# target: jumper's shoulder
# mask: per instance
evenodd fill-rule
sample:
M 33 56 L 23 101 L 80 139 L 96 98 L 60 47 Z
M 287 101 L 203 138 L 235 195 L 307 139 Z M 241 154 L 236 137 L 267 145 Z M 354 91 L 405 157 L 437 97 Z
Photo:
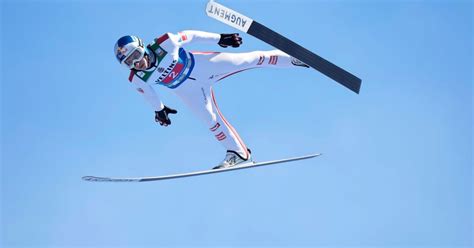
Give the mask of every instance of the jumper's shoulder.
M 150 44 L 152 50 L 156 50 L 160 48 L 168 52 L 173 51 L 175 47 L 180 47 L 180 41 L 177 35 L 168 32 L 154 39 L 153 43 Z
M 154 42 L 159 45 L 168 40 L 169 40 L 171 34 L 170 33 L 166 33 L 154 39 Z

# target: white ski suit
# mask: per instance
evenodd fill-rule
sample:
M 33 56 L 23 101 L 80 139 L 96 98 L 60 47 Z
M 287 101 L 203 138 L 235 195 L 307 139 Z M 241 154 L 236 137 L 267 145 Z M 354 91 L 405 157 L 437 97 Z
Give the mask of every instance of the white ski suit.
M 156 112 L 161 110 L 165 107 L 152 87 L 154 85 L 161 85 L 172 89 L 195 114 L 204 122 L 215 137 L 227 150 L 235 151 L 244 158 L 249 158 L 248 150 L 245 144 L 236 131 L 224 117 L 218 107 L 211 87 L 217 82 L 236 73 L 249 69 L 265 67 L 294 67 L 290 56 L 279 50 L 263 51 L 257 51 L 245 53 L 203 52 L 188 52 L 182 47 L 190 42 L 209 42 L 217 45 L 220 38 L 220 34 L 199 31 L 187 30 L 176 34 L 168 33 L 156 39 L 147 47 L 154 52 L 156 61 L 153 67 L 145 71 L 139 71 L 131 70 L 129 80 L 151 105 Z

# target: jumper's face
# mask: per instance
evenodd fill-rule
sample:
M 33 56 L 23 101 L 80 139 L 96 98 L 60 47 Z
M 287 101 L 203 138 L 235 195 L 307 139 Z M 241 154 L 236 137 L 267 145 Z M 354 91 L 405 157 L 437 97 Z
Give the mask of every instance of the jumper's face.
M 145 55 L 145 56 L 142 57 L 139 61 L 135 61 L 134 64 L 134 68 L 137 70 L 146 70 L 149 66 L 150 62 L 149 61 L 149 57 Z
M 147 69 L 149 65 L 149 61 L 148 56 L 145 56 L 145 52 L 143 48 L 138 47 L 140 48 L 135 49 L 130 55 L 125 58 L 124 62 L 130 69 L 143 70 Z

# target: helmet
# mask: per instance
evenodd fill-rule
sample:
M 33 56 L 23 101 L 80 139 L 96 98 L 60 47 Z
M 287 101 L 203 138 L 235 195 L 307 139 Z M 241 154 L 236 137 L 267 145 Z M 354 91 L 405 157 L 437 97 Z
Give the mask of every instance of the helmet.
M 134 69 L 134 64 L 142 59 L 145 54 L 145 49 L 142 41 L 139 37 L 127 35 L 122 37 L 116 42 L 114 50 L 116 57 L 120 64 L 124 64 L 128 69 Z

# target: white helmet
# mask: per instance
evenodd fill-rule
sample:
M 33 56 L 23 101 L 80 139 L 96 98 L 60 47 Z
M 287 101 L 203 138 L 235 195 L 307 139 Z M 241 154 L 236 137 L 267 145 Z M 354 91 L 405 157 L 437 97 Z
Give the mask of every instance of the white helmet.
M 145 48 L 142 41 L 139 37 L 127 35 L 120 38 L 116 43 L 114 48 L 116 57 L 120 64 L 124 64 L 128 69 L 134 69 L 135 63 L 141 60 L 145 54 Z

